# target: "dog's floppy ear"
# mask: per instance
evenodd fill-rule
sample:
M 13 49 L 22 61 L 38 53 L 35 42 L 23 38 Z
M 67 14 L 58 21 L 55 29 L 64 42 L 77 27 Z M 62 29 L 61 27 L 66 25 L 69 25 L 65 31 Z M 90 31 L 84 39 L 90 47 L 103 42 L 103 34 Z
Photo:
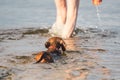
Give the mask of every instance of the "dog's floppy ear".
M 50 46 L 50 42 L 46 42 L 45 45 L 46 48 L 49 48 Z
M 66 45 L 64 41 L 62 39 L 60 42 L 61 47 L 63 51 L 66 51 Z
M 62 44 L 61 43 L 61 47 L 63 51 L 66 51 L 66 49 L 64 45 Z

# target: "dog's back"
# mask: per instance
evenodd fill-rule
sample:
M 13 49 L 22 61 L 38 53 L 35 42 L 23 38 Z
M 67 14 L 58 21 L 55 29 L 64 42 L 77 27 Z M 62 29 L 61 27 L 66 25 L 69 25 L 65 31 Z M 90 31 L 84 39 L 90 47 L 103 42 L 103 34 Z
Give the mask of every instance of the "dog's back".
M 35 56 L 36 63 L 40 63 L 38 62 L 45 63 L 50 63 L 55 61 L 53 59 L 49 52 L 43 51 L 39 53 Z

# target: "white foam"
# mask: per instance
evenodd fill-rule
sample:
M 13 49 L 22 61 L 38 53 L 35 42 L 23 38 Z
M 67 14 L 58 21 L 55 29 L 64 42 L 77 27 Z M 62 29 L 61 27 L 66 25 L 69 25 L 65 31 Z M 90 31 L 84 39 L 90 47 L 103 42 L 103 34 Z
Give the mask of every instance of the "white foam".
M 53 36 L 57 36 L 61 37 L 62 35 L 64 24 L 58 24 L 54 23 L 51 29 L 49 29 L 49 33 Z

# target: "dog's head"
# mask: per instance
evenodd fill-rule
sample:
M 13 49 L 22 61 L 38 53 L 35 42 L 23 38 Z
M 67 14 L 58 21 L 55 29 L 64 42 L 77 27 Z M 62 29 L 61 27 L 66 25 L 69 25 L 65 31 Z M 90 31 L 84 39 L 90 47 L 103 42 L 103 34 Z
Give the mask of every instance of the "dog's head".
M 49 39 L 48 40 L 45 44 L 45 47 L 48 48 L 52 47 L 54 49 L 60 49 L 61 47 L 62 51 L 65 51 L 66 49 L 66 45 L 63 39 L 59 37 L 53 37 Z

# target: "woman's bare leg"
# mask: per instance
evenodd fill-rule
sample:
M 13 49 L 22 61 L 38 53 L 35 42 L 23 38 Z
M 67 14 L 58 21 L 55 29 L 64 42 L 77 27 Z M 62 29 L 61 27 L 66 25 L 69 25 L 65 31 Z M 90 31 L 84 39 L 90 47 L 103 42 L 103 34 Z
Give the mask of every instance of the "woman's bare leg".
M 76 25 L 77 16 L 78 12 L 79 2 L 79 0 L 67 0 L 67 16 L 65 25 L 63 31 L 62 36 L 63 38 L 67 38 L 71 37 L 72 34 Z
M 56 24 L 60 25 L 58 24 L 65 24 L 66 20 L 67 11 L 67 7 L 66 0 L 55 0 L 56 8 L 57 11 Z
M 67 13 L 67 7 L 66 0 L 55 0 L 56 8 L 57 12 L 56 16 L 56 20 L 52 27 L 49 31 L 49 33 L 53 36 L 62 36 L 62 34 L 61 34 L 63 30 L 64 26 L 65 22 L 66 24 L 66 19 L 67 15 L 66 17 Z

